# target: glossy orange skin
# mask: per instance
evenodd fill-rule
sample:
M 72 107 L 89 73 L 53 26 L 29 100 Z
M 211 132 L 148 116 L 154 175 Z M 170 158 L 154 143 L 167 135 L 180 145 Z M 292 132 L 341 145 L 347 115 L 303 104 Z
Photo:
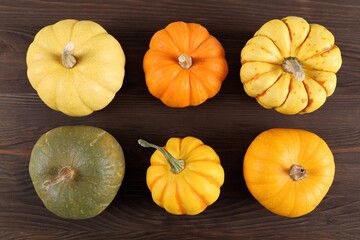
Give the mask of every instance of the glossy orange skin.
M 220 42 L 207 31 L 204 27 L 199 24 L 194 23 L 174 22 L 163 29 L 155 33 L 150 42 L 149 50 L 145 54 L 143 62 L 146 84 L 151 94 L 162 101 L 166 106 L 179 108 L 199 105 L 204 102 L 209 98 L 213 97 L 219 92 L 220 88 L 228 73 L 228 66 L 225 57 L 225 52 Z M 189 69 L 185 69 L 180 66 L 178 62 L 178 57 L 183 54 L 186 54 L 192 58 L 192 65 Z
M 245 155 L 243 168 L 245 181 L 249 190 L 255 198 L 267 209 L 276 214 L 287 217 L 298 217 L 307 214 L 315 209 L 320 203 L 328 191 L 333 182 L 335 171 L 335 167 L 334 158 L 331 151 L 325 141 L 315 134 L 301 129 L 270 129 L 258 135 L 250 145 Z M 289 175 L 289 171 L 292 165 L 299 165 L 306 169 L 307 175 L 304 179 L 294 181 Z

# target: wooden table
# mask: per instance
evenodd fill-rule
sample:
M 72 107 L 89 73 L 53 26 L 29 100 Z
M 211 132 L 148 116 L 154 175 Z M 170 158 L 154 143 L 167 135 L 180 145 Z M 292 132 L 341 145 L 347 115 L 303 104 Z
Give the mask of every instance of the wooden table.
M 62 0 L 55 1 L 21 0 L 1 0 L 0 7 L 0 216 L 0 239 L 228 239 L 354 239 L 360 236 L 360 124 L 360 44 L 359 24 L 360 6 L 358 0 L 306 1 L 261 1 L 257 0 L 247 1 L 170 1 Z M 336 43 L 342 51 L 343 65 L 339 72 L 336 91 L 318 111 L 305 115 L 286 116 L 261 107 L 256 101 L 245 94 L 239 78 L 240 52 L 246 42 L 262 24 L 271 19 L 285 17 L 289 15 L 303 16 L 308 22 L 323 24 L 335 35 Z M 127 59 L 124 85 L 109 106 L 86 117 L 70 117 L 50 109 L 41 101 L 27 79 L 25 58 L 28 47 L 34 36 L 43 27 L 66 18 L 88 19 L 98 22 L 122 44 Z M 126 176 L 118 194 L 112 203 L 100 216 L 87 220 L 67 220 L 56 217 L 45 208 L 33 188 L 28 171 L 28 166 L 31 150 L 38 138 L 49 129 L 65 125 L 90 125 L 102 128 L 113 134 L 123 147 L 126 158 Z M 336 173 L 334 182 L 325 198 L 313 212 L 300 218 L 290 219 L 274 215 L 261 206 L 251 195 L 247 189 L 242 174 L 243 157 L 247 148 L 256 135 L 265 130 L 274 127 L 300 128 L 314 132 L 323 138 L 333 151 L 336 164 Z M 172 21 L 178 20 L 201 23 L 223 44 L 230 71 L 218 95 L 199 106 L 182 109 L 169 108 L 150 95 L 145 84 L 142 61 L 152 35 Z M 174 136 L 184 137 L 188 135 L 199 137 L 219 153 L 226 176 L 219 200 L 198 216 L 178 216 L 170 215 L 154 203 L 144 181 L 152 150 L 140 148 L 136 139 L 143 138 L 163 146 L 167 139 Z

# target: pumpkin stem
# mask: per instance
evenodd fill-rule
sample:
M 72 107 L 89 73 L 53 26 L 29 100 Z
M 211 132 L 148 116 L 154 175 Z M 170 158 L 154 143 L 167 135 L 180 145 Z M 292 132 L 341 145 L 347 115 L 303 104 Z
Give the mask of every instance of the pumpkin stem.
M 192 60 L 191 56 L 190 56 L 186 54 L 183 54 L 178 57 L 178 64 L 184 69 L 189 69 L 192 65 Z
M 74 52 L 74 43 L 71 41 L 69 41 L 66 45 L 63 51 L 62 58 L 62 65 L 66 68 L 70 69 L 74 67 L 77 62 L 77 61 L 73 54 Z
M 160 151 L 164 156 L 169 163 L 171 167 L 171 171 L 176 174 L 181 172 L 184 168 L 185 163 L 184 160 L 180 160 L 175 158 L 166 150 L 162 147 L 149 143 L 147 141 L 140 139 L 139 138 L 138 143 L 143 147 L 148 147 L 153 148 Z
M 295 180 L 293 181 L 298 181 L 305 178 L 306 176 L 307 178 L 307 173 L 306 169 L 299 165 L 294 164 L 294 165 L 291 166 L 289 175 L 291 179 Z
M 75 171 L 69 166 L 64 166 L 66 167 L 61 168 L 57 175 L 54 179 L 45 180 L 42 186 L 45 188 L 46 192 L 48 190 L 52 187 L 66 180 L 73 179 Z
M 287 57 L 282 64 L 283 71 L 293 74 L 296 80 L 300 82 L 302 82 L 305 78 L 305 74 L 301 65 L 298 59 L 294 57 Z

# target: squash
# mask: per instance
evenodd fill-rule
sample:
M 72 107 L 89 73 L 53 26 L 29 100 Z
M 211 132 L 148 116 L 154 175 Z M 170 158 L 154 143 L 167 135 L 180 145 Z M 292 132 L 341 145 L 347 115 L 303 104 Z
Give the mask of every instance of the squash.
M 38 32 L 29 47 L 26 55 L 27 71 L 28 78 L 32 86 L 37 92 L 42 101 L 49 107 L 55 110 L 60 111 L 70 116 L 85 116 L 90 114 L 94 111 L 102 109 L 108 105 L 122 86 L 124 75 L 125 55 L 119 42 L 97 23 L 90 21 L 80 21 L 68 19 L 60 21 L 52 25 L 46 26 Z
M 167 142 L 165 147 L 163 148 L 140 139 L 139 144 L 144 147 L 149 147 L 157 149 L 150 158 L 151 165 L 148 169 L 146 175 L 146 182 L 155 203 L 170 213 L 178 215 L 184 214 L 191 215 L 195 215 L 200 213 L 217 200 L 220 194 L 220 188 L 224 182 L 224 171 L 221 165 L 219 157 L 212 148 L 204 144 L 201 140 L 190 136 L 183 138 L 170 138 Z
M 298 217 L 307 214 L 315 209 L 327 193 L 333 181 L 335 172 L 335 165 L 332 153 L 325 141 L 315 134 L 311 132 L 299 129 L 284 129 L 278 128 L 265 131 L 255 138 L 247 150 L 244 158 L 243 171 L 246 184 L 252 195 L 267 209 L 276 214 L 287 217 Z
M 119 189 L 123 179 L 125 171 L 125 162 L 123 152 L 121 147 L 114 137 L 107 132 L 99 128 L 88 126 L 66 126 L 53 129 L 42 135 L 36 143 L 32 151 L 29 167 L 30 176 L 35 190 L 47 209 L 53 213 L 63 218 L 74 219 L 84 219 L 93 217 L 101 213 L 112 201 L 116 195 Z
M 305 19 L 298 17 L 290 16 L 280 20 L 276 19 L 265 23 L 246 44 L 241 53 L 241 60 L 242 66 L 240 72 L 241 81 L 245 91 L 249 96 L 254 97 L 261 106 L 268 109 L 274 109 L 279 112 L 285 114 L 309 113 L 315 111 L 323 105 L 328 97 L 332 95 L 335 90 L 337 79 L 335 73 L 341 68 L 342 62 L 340 49 L 334 43 L 334 37 L 332 33 L 324 27 L 320 25 L 307 23 Z
M 145 74 L 146 84 L 150 93 L 161 100 L 164 104 L 170 107 L 181 108 L 189 106 L 197 106 L 204 102 L 209 98 L 213 97 L 218 93 L 225 78 L 228 72 L 228 68 L 223 47 L 218 40 L 207 31 L 204 27 L 199 24 L 195 23 L 173 22 L 164 29 L 157 31 L 151 39 L 149 49 L 146 53 L 143 60 L 143 67 Z

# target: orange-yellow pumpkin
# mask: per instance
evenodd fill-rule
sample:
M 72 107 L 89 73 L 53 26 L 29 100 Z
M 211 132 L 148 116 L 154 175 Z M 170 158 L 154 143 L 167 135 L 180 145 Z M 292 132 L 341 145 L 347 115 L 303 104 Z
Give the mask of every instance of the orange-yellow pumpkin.
M 139 144 L 144 147 L 149 147 L 157 149 L 151 157 L 150 161 L 152 165 L 147 169 L 146 180 L 147 184 L 152 194 L 152 197 L 155 203 L 170 213 L 178 215 L 182 214 L 195 215 L 200 213 L 217 200 L 220 194 L 220 188 L 224 182 L 224 171 L 221 165 L 219 157 L 213 149 L 198 139 L 193 137 L 186 137 L 184 138 L 170 138 L 167 142 L 164 148 L 149 143 L 143 140 L 139 140 Z
M 195 106 L 201 104 L 209 98 L 213 97 L 218 93 L 225 78 L 228 72 L 228 68 L 223 47 L 218 40 L 207 31 L 204 27 L 199 24 L 194 23 L 174 22 L 163 29 L 155 33 L 150 42 L 150 46 L 144 57 L 143 64 L 145 75 L 146 84 L 151 94 L 162 101 L 166 106 L 180 108 L 190 106 Z
M 279 215 L 289 217 L 298 217 L 306 214 L 314 210 L 327 193 L 334 179 L 335 169 L 334 159 L 331 151 L 325 141 L 315 134 L 308 131 L 297 129 L 270 129 L 262 133 L 256 137 L 247 150 L 245 156 L 243 169 L 245 181 L 248 188 L 254 197 L 266 208 L 272 212 Z
M 340 69 L 342 62 L 340 49 L 336 46 L 333 34 L 324 27 L 318 24 L 309 24 L 304 18 L 291 16 L 280 20 L 276 19 L 270 21 L 264 24 L 246 44 L 241 53 L 241 60 L 242 66 L 240 71 L 240 75 L 245 91 L 249 96 L 254 97 L 261 106 L 268 109 L 274 109 L 279 112 L 285 114 L 310 113 L 321 107 L 325 102 L 328 97 L 332 95 L 335 89 L 337 80 L 335 73 Z

